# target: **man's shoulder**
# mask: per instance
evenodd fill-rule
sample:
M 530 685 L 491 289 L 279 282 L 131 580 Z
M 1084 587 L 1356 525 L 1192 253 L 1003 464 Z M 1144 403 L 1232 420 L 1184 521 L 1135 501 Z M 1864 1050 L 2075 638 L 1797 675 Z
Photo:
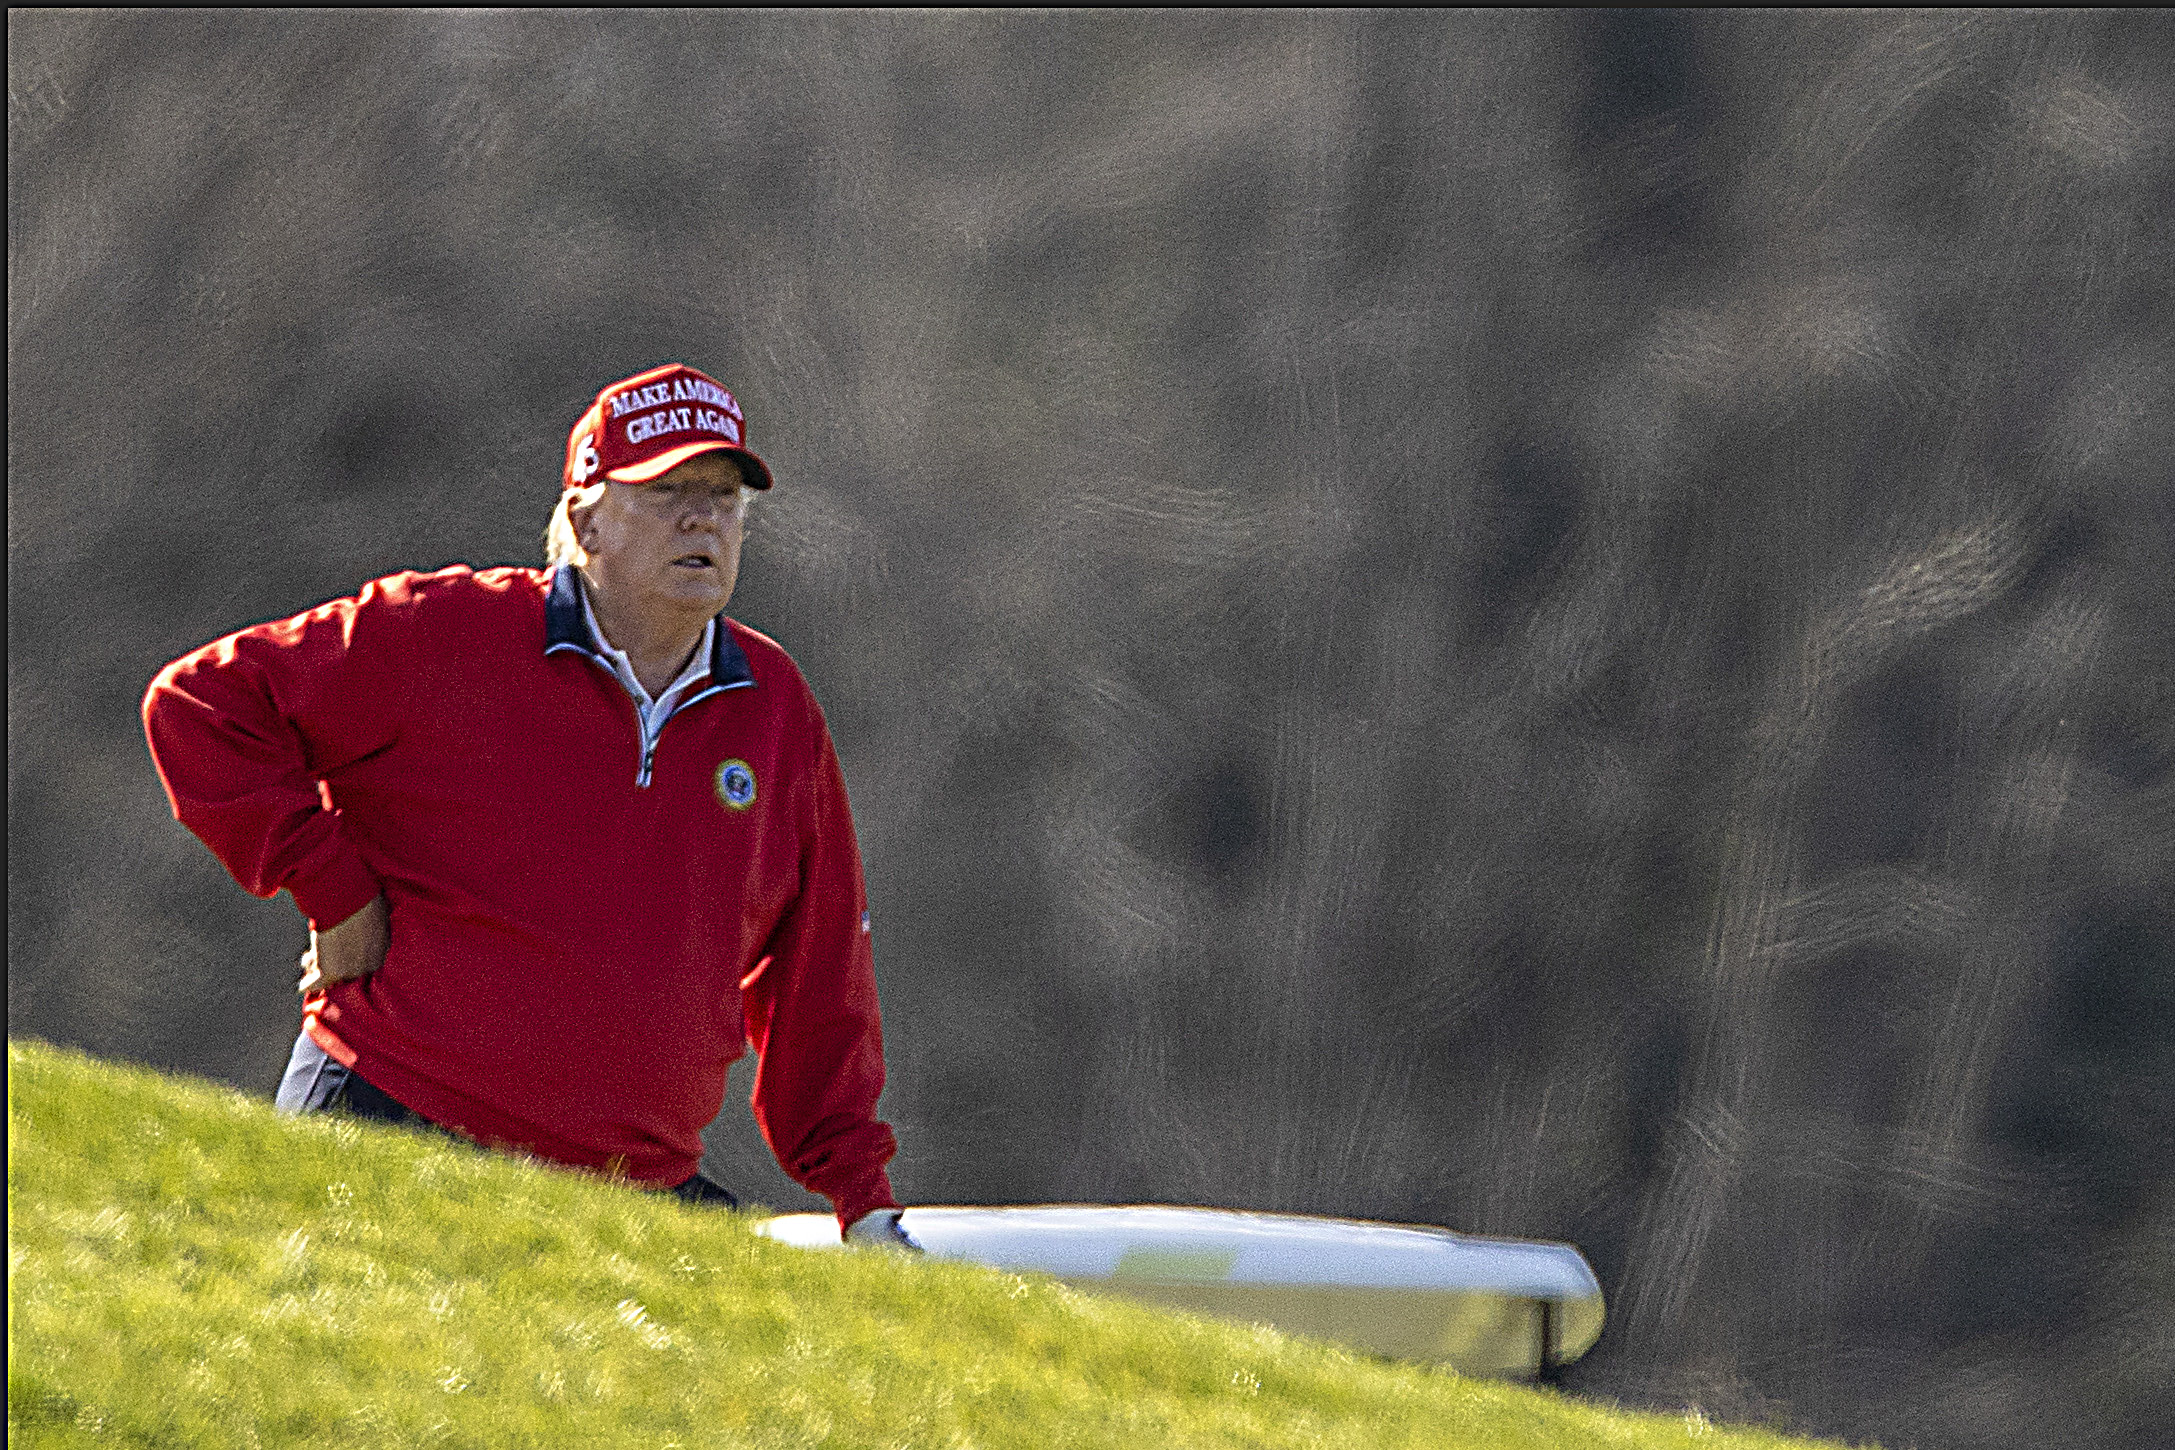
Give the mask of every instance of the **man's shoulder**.
M 798 692 L 807 692 L 807 685 L 797 665 L 783 647 L 772 638 L 730 617 L 720 616 L 720 622 L 728 631 L 731 639 L 746 657 L 759 685 L 776 681 Z
M 796 662 L 777 641 L 759 631 L 726 616 L 719 616 L 721 622 L 746 659 L 759 693 L 768 696 L 775 708 L 819 725 L 823 719 L 823 713 L 813 691 Z
M 459 602 L 488 603 L 540 598 L 548 588 L 548 571 L 526 566 L 496 566 L 479 570 L 469 565 L 456 563 L 430 572 L 409 570 L 378 578 L 365 586 L 365 593 L 375 591 L 390 599 L 452 603 Z
M 381 577 L 363 586 L 355 600 L 359 622 L 375 618 L 396 632 L 406 645 L 432 654 L 443 651 L 465 658 L 478 658 L 476 651 L 494 652 L 505 643 L 541 636 L 545 594 L 550 580 L 545 571 L 519 566 L 501 566 L 477 570 L 463 563 L 427 572 L 410 570 Z
M 478 570 L 466 564 L 454 564 L 429 572 L 408 570 L 372 580 L 359 591 L 359 601 L 415 611 L 419 616 L 488 616 L 495 613 L 527 613 L 539 606 L 548 587 L 548 571 L 522 566 L 499 566 Z

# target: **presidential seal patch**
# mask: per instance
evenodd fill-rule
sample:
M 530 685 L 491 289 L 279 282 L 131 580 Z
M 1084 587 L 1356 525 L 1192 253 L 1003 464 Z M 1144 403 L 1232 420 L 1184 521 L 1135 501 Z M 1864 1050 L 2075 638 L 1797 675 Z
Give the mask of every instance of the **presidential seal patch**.
M 755 801 L 757 790 L 756 780 L 751 769 L 744 761 L 733 759 L 721 763 L 716 774 L 716 792 L 722 803 L 731 810 L 744 810 Z

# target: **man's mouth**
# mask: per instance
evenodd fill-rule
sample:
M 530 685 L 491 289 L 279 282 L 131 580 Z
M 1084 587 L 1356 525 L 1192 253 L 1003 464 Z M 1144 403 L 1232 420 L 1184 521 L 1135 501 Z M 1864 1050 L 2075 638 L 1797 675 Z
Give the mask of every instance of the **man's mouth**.
M 681 556 L 673 561 L 675 567 L 702 569 L 714 568 L 714 561 L 707 555 L 696 553 L 692 553 Z

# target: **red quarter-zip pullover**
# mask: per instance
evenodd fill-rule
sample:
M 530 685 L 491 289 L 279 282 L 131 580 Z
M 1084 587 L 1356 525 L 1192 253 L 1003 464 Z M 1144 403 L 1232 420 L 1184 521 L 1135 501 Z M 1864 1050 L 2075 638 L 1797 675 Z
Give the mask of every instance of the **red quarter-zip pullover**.
M 797 1181 L 832 1200 L 843 1222 L 894 1203 L 885 1168 L 896 1142 L 874 1111 L 884 1074 L 862 872 L 842 776 L 822 714 L 795 665 L 773 640 L 721 616 L 706 688 L 690 696 L 657 734 L 646 759 L 635 704 L 592 649 L 573 570 L 455 568 L 378 579 L 353 597 L 219 639 L 166 667 L 144 700 L 147 739 L 177 815 L 255 895 L 287 889 L 316 926 L 337 924 L 383 891 L 390 905 L 391 945 L 381 970 L 310 999 L 304 1028 L 326 1051 L 420 1114 L 486 1142 L 663 1186 L 694 1173 L 731 1064 L 750 1043 L 759 1055 L 753 1110 L 778 1160 Z

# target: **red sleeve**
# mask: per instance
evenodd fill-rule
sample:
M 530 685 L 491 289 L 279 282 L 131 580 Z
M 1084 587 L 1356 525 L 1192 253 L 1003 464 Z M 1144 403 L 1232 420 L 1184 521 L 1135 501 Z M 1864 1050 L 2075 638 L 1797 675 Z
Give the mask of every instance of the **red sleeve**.
M 381 890 L 376 876 L 342 831 L 339 813 L 327 808 L 318 783 L 327 773 L 390 745 L 399 733 L 401 659 L 411 600 L 402 577 L 367 585 L 358 597 L 333 601 L 289 619 L 253 626 L 204 646 L 161 670 L 142 704 L 147 741 L 177 818 L 206 843 L 244 888 L 263 897 L 288 889 L 315 928 L 335 925 L 365 905 Z
M 860 860 L 841 770 L 819 713 L 813 725 L 819 744 L 803 797 L 801 893 L 771 936 L 766 955 L 743 989 L 748 1036 L 759 1057 L 752 1101 L 754 1115 L 781 1166 L 801 1185 L 832 1200 L 843 1226 L 875 1208 L 896 1207 L 885 1166 L 897 1150 L 892 1129 L 874 1117 L 884 1078 L 881 1030 Z

